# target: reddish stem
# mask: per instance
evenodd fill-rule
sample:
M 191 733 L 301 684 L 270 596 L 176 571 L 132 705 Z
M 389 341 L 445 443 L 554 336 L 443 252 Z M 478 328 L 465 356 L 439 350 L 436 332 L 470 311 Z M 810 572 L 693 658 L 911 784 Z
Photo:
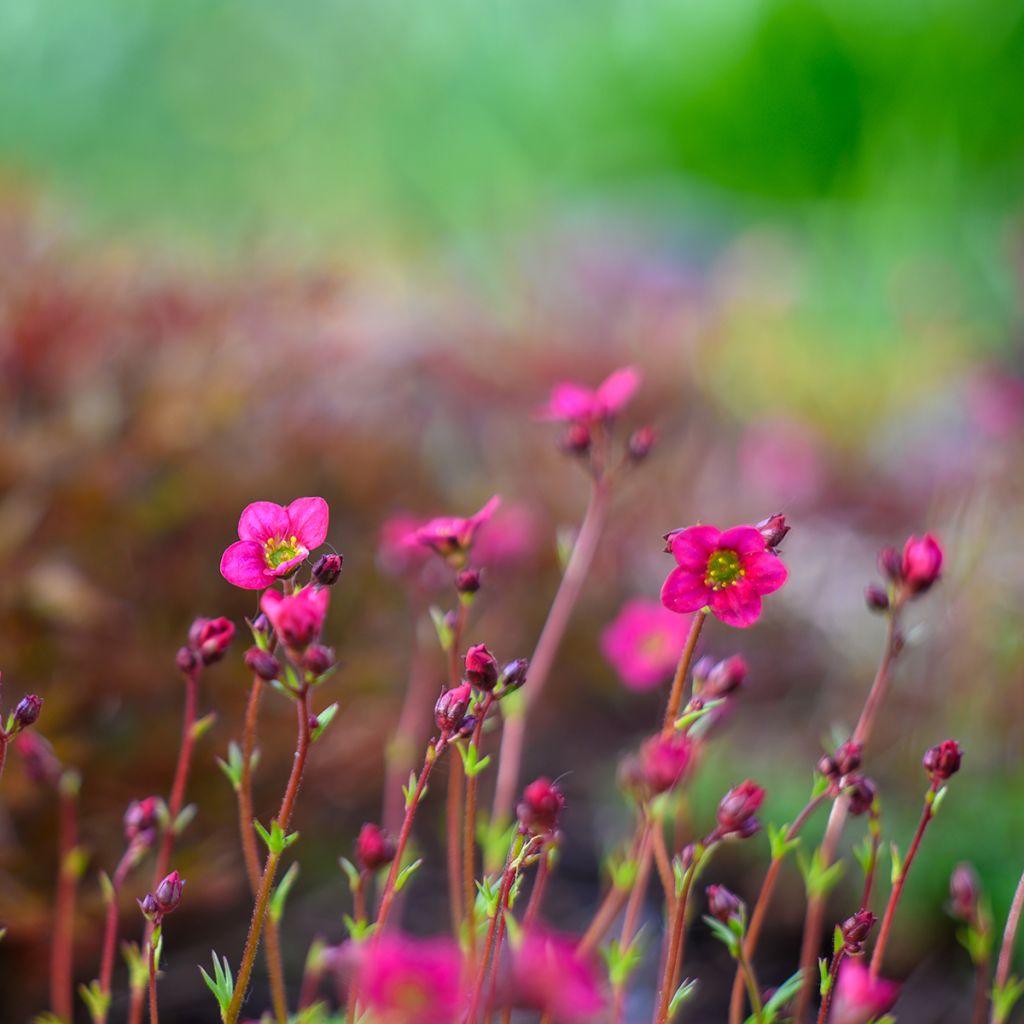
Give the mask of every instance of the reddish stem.
M 692 658 L 707 615 L 702 611 L 695 612 L 684 648 L 679 660 L 671 688 L 663 724 L 663 735 L 669 736 L 675 731 L 675 724 L 682 706 L 682 698 Z
M 845 954 L 845 948 L 841 947 L 834 955 L 830 964 L 829 977 L 829 985 L 823 997 L 816 1024 L 826 1024 L 832 1000 L 837 983 L 839 969 Z
M 540 855 L 537 872 L 523 919 L 523 931 L 528 932 L 535 925 L 544 896 L 550 873 L 550 857 L 551 851 L 545 848 Z
M 663 976 L 661 984 L 655 1024 L 667 1024 L 671 1000 L 678 985 L 678 979 L 681 972 L 683 958 L 685 954 L 685 927 L 689 897 L 693 883 L 701 858 L 697 858 L 686 873 L 681 891 L 674 904 L 669 935 L 669 941 L 664 960 Z
M 2 777 L 4 767 L 6 760 L 7 750 L 10 738 L 4 731 L 2 727 L 0 727 L 0 777 Z
M 476 843 L 475 839 L 476 811 L 476 801 L 478 781 L 478 775 L 467 775 L 466 783 L 465 809 L 463 823 L 463 850 L 462 857 L 463 879 L 463 896 L 467 925 L 467 946 L 469 970 L 474 971 L 476 958 L 475 861 Z M 489 693 L 484 697 L 471 739 L 471 748 L 479 753 L 483 726 L 493 702 L 493 694 Z
M 101 993 L 110 996 L 119 917 L 119 894 L 125 879 L 138 858 L 138 849 L 133 844 L 129 844 L 119 861 L 111 881 L 111 891 L 105 921 L 99 980 Z M 100 1019 L 101 1023 L 106 1020 L 105 1012 Z
M 157 971 L 155 959 L 155 954 L 154 943 L 150 941 L 148 958 L 149 968 L 148 991 L 149 989 L 149 1020 L 150 1024 L 158 1024 L 157 988 L 156 984 L 157 980 Z
M 73 1016 L 73 959 L 75 902 L 79 872 L 75 863 L 78 832 L 78 778 L 74 772 L 64 772 L 59 783 L 59 863 L 55 902 L 50 983 L 51 1006 L 55 1014 L 64 1021 L 71 1021 Z
M 577 954 L 582 956 L 593 953 L 598 947 L 628 898 L 630 890 L 613 885 L 606 894 L 587 930 L 577 945 Z M 641 817 L 637 823 L 637 828 L 632 841 L 630 856 L 638 861 L 638 874 L 643 861 L 652 855 L 645 819 Z
M 994 986 L 995 991 L 1003 989 L 1009 981 L 1015 943 L 1024 907 L 1024 874 L 1022 874 L 1016 889 L 1007 918 L 997 963 Z
M 631 943 L 636 932 L 642 904 L 647 891 L 652 863 L 654 858 L 648 855 L 641 862 L 628 901 L 619 940 L 619 949 L 624 952 Z M 613 1023 L 617 1024 L 621 1022 L 625 992 L 625 984 L 615 987 L 613 999 Z M 661 829 L 657 823 L 649 821 L 647 827 L 648 842 L 654 849 L 658 840 L 652 838 Z

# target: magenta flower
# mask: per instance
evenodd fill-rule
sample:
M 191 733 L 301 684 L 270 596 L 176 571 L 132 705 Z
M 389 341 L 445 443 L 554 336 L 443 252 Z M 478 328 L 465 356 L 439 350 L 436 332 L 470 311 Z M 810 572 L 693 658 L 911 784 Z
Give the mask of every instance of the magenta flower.
M 378 1024 L 447 1024 L 459 1020 L 463 1007 L 462 961 L 457 945 L 445 939 L 420 940 L 391 933 L 383 935 L 360 948 L 356 965 L 355 983 L 362 1003 Z
M 618 673 L 624 685 L 633 691 L 644 691 L 658 686 L 672 674 L 684 646 L 690 626 L 689 618 L 681 617 L 654 600 L 636 597 L 624 605 L 615 620 L 607 626 L 601 634 L 600 647 L 602 654 Z
M 869 968 L 857 959 L 846 958 L 841 965 L 830 1017 L 830 1024 L 865 1024 L 886 1013 L 894 1006 L 899 996 L 900 988 L 898 983 L 882 978 L 871 979 Z
M 910 592 L 914 594 L 923 593 L 931 587 L 939 577 L 943 562 L 943 552 L 938 540 L 933 534 L 929 533 L 920 538 L 912 535 L 905 543 L 902 555 L 900 569 L 903 582 Z
M 789 572 L 778 556 L 767 550 L 765 537 L 753 526 L 738 526 L 723 532 L 712 526 L 698 525 L 668 534 L 669 549 L 678 563 L 664 582 L 660 598 L 667 609 L 680 613 L 691 613 L 707 607 L 722 621 L 737 628 L 747 628 L 759 618 L 762 608 L 762 596 L 778 590 L 786 581 Z
M 606 1005 L 597 970 L 591 961 L 578 955 L 576 940 L 536 929 L 526 935 L 514 957 L 510 992 L 511 1004 L 516 1007 L 534 1010 L 551 1017 L 554 1022 L 578 1022 L 594 1018 Z
M 273 589 L 266 591 L 261 598 L 260 607 L 269 620 L 282 644 L 292 650 L 303 650 L 319 636 L 327 611 L 331 591 L 325 588 L 306 587 L 291 595 L 284 595 Z
M 252 503 L 243 510 L 238 525 L 239 540 L 228 547 L 222 555 L 220 570 L 227 582 L 244 589 L 260 590 L 272 585 L 277 579 L 288 576 L 305 560 L 311 551 L 323 544 L 328 531 L 329 511 L 326 501 L 320 497 L 298 498 L 286 507 L 271 502 L 261 501 Z
M 469 518 L 453 517 L 442 517 L 433 519 L 416 529 L 414 535 L 417 542 L 431 548 L 440 555 L 454 562 L 461 562 L 467 554 L 480 527 L 490 519 L 500 504 L 500 497 L 494 496 L 476 513 Z
M 595 390 L 574 382 L 562 382 L 554 386 L 547 405 L 539 413 L 541 419 L 579 423 L 591 423 L 611 419 L 629 403 L 642 381 L 642 374 L 634 367 L 628 366 L 612 372 Z

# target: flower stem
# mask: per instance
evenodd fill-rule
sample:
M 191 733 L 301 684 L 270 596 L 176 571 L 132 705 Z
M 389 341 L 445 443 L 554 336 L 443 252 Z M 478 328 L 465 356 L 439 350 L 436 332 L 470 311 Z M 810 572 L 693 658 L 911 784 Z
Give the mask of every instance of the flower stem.
M 149 968 L 148 975 L 149 1007 L 149 1024 L 158 1024 L 157 985 L 157 971 L 155 951 L 155 943 L 151 940 L 149 944 L 148 957 L 148 964 Z
M 681 890 L 675 901 L 668 935 L 669 941 L 665 957 L 657 1010 L 654 1020 L 656 1024 L 667 1024 L 669 1017 L 669 1009 L 673 995 L 677 987 L 685 952 L 685 928 L 689 898 L 693 881 L 704 854 L 697 857 L 685 874 Z
M 702 610 L 695 613 L 691 625 L 685 646 L 679 660 L 671 688 L 663 725 L 663 734 L 667 736 L 672 734 L 682 705 L 682 698 L 689 669 L 700 634 L 707 616 Z
M 476 803 L 478 775 L 467 775 L 466 782 L 465 809 L 463 823 L 463 847 L 462 860 L 464 893 L 463 897 L 467 924 L 467 959 L 470 972 L 475 969 L 477 939 L 476 934 L 476 922 L 475 897 L 476 893 L 475 866 L 476 840 L 475 836 L 476 818 Z M 493 702 L 493 694 L 488 693 L 483 701 L 471 739 L 471 749 L 479 751 L 483 726 Z
M 834 954 L 830 964 L 828 988 L 823 996 L 816 1024 L 826 1024 L 837 983 L 839 969 L 846 952 L 844 947 L 840 947 Z
M 255 902 L 254 909 L 232 998 L 224 1018 L 224 1024 L 236 1024 L 248 987 L 267 912 L 274 881 L 281 857 L 281 852 L 268 851 Z M 276 821 L 286 835 L 300 785 L 311 741 L 309 722 L 309 689 L 303 688 L 296 697 L 297 730 L 297 743 L 291 772 Z
M 641 907 L 647 891 L 653 857 L 648 855 L 641 861 L 635 882 L 631 890 L 624 917 L 619 942 L 619 949 L 624 952 L 630 946 L 636 933 Z M 617 1024 L 621 1021 L 625 994 L 625 984 L 615 987 L 613 1002 L 613 1023 Z M 654 847 L 653 833 L 661 827 L 657 823 L 648 820 L 646 830 L 648 847 Z
M 522 923 L 523 931 L 527 932 L 534 926 L 543 900 L 550 873 L 550 850 L 544 849 L 540 856 L 536 875 Z
M 745 953 L 741 943 L 737 953 L 737 962 L 741 973 L 745 981 L 755 1024 L 761 1024 L 764 1012 L 759 985 L 750 960 Z
M 510 819 L 519 778 L 526 732 L 526 720 L 530 708 L 539 698 L 545 686 L 566 629 L 591 566 L 606 519 L 611 490 L 607 479 L 598 478 L 593 481 L 587 507 L 573 549 L 531 659 L 528 680 L 523 690 L 524 704 L 520 710 L 510 714 L 505 721 L 499 755 L 496 784 L 491 819 L 494 824 L 503 824 Z
M 127 875 L 138 859 L 138 849 L 131 843 L 122 855 L 112 877 L 103 938 L 99 979 L 100 990 L 106 997 L 110 996 L 119 917 L 119 897 L 121 889 Z M 106 1019 L 106 1012 L 99 1019 L 99 1024 L 103 1024 Z
M 998 991 L 1004 989 L 1009 981 L 1016 938 L 1024 908 L 1024 874 L 1022 874 L 1016 889 L 1007 918 L 998 959 L 993 990 Z M 995 1011 L 993 1008 L 993 1024 L 1002 1024 L 995 1018 Z
M 0 725 L 0 777 L 2 777 L 4 767 L 6 760 L 7 750 L 9 743 L 9 738 Z
M 62 1020 L 71 1022 L 73 1015 L 73 983 L 72 972 L 74 936 L 73 932 L 76 895 L 79 872 L 76 862 L 78 835 L 78 800 L 79 782 L 77 773 L 67 770 L 61 777 L 59 785 L 59 864 L 56 890 L 51 959 L 50 986 L 51 1009 Z

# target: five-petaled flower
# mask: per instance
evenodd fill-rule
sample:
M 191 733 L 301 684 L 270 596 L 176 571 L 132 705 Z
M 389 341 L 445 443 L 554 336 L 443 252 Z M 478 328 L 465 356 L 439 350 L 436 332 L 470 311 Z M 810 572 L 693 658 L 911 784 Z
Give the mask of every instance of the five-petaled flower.
M 295 500 L 286 507 L 267 501 L 253 502 L 242 511 L 238 526 L 239 540 L 228 547 L 222 555 L 220 571 L 227 581 L 243 589 L 260 590 L 272 585 L 277 579 L 289 576 L 308 556 L 311 551 L 323 544 L 328 531 L 329 511 L 326 501 L 320 497 L 303 497 Z
M 605 658 L 616 670 L 627 688 L 636 691 L 644 691 L 657 686 L 670 677 L 682 651 L 690 628 L 690 619 L 674 614 L 654 599 L 638 598 L 627 602 L 613 622 L 609 624 L 601 634 L 600 649 Z
M 590 424 L 611 419 L 621 411 L 630 401 L 641 383 L 642 377 L 636 367 L 628 366 L 613 371 L 595 390 L 574 382 L 562 382 L 554 386 L 547 405 L 540 410 L 539 415 L 542 419 L 585 424 Z
M 869 968 L 859 960 L 846 958 L 840 969 L 829 1024 L 865 1024 L 881 1016 L 894 1006 L 899 995 L 900 987 L 897 983 L 880 977 L 872 979 Z
M 723 532 L 712 526 L 698 525 L 667 534 L 668 547 L 678 564 L 665 580 L 661 594 L 662 603 L 673 612 L 690 613 L 708 607 L 723 623 L 740 628 L 751 626 L 759 617 L 762 609 L 762 597 L 779 589 L 787 579 L 787 569 L 778 556 L 768 550 L 764 535 L 753 526 L 738 526 Z
M 416 529 L 414 536 L 417 542 L 430 548 L 455 565 L 462 565 L 479 528 L 491 518 L 500 504 L 500 498 L 494 495 L 478 512 L 469 517 L 442 517 L 433 519 Z

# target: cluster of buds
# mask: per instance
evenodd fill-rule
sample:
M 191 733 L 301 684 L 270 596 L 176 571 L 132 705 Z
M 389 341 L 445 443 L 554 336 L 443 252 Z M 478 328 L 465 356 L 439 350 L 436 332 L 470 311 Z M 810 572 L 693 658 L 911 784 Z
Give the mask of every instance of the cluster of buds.
M 946 781 L 960 770 L 962 758 L 962 751 L 956 740 L 947 740 L 930 748 L 923 757 L 922 764 L 931 779 L 933 785 L 937 786 Z
M 542 776 L 524 788 L 522 799 L 517 806 L 517 814 L 520 830 L 525 834 L 536 837 L 551 837 L 556 834 L 559 818 L 565 806 L 565 797 L 557 784 Z
M 849 740 L 840 745 L 832 755 L 822 755 L 817 764 L 817 770 L 828 782 L 830 795 L 834 798 L 843 792 L 847 795 L 849 813 L 858 816 L 869 813 L 874 805 L 877 795 L 877 788 L 871 779 L 859 772 L 862 756 L 862 744 Z
M 847 919 L 839 926 L 843 942 L 842 948 L 847 956 L 861 956 L 864 951 L 864 945 L 877 919 L 875 915 L 868 909 L 861 909 Z
M 469 648 L 465 658 L 465 679 L 457 686 L 443 691 L 435 704 L 435 721 L 439 729 L 451 737 L 468 734 L 476 724 L 482 694 L 488 704 L 496 702 L 520 688 L 526 681 L 528 661 L 522 658 L 511 661 L 499 670 L 497 661 L 484 644 L 478 644 Z
M 355 856 L 360 869 L 367 873 L 372 873 L 390 864 L 396 855 L 397 845 L 395 840 L 388 831 L 374 824 L 368 823 L 361 828 L 355 844 Z
M 693 761 L 693 749 L 691 741 L 682 733 L 674 732 L 669 734 L 659 734 L 645 741 L 637 754 L 625 759 L 620 769 L 620 785 L 642 801 L 646 801 L 669 791 L 678 784 Z
M 185 882 L 177 871 L 173 871 L 159 883 L 154 893 L 149 893 L 138 902 L 144 917 L 158 926 L 162 921 L 163 917 L 172 912 L 180 902 Z
M 880 571 L 888 585 L 886 589 L 874 583 L 865 589 L 865 598 L 869 609 L 879 612 L 885 612 L 896 602 L 917 597 L 929 590 L 940 577 L 943 561 L 943 552 L 938 540 L 933 534 L 928 533 L 922 537 L 912 536 L 908 538 L 901 553 L 891 547 L 886 547 L 880 552 L 878 562 Z
M 717 813 L 717 827 L 712 835 L 716 840 L 732 836 L 747 838 L 754 835 L 761 827 L 756 815 L 765 797 L 765 790 L 749 779 L 729 790 L 720 802 Z
M 194 620 L 189 631 L 187 644 L 179 649 L 176 656 L 176 663 L 179 670 L 186 674 L 194 673 L 200 665 L 208 666 L 222 659 L 226 653 L 234 636 L 235 628 L 233 623 L 225 617 L 207 618 L 201 617 Z

